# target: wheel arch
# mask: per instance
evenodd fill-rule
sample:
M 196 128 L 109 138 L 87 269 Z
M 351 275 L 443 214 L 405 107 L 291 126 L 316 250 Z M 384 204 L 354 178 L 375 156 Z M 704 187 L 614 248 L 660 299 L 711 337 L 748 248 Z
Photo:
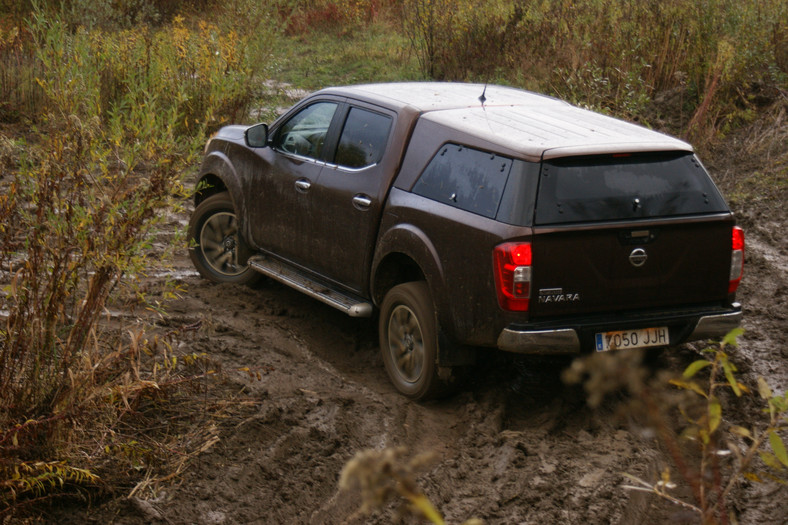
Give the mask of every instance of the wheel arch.
M 387 292 L 396 285 L 412 281 L 426 280 L 424 273 L 419 265 L 415 262 L 413 258 L 401 252 L 391 252 L 382 259 L 377 267 L 372 287 L 373 302 L 379 306 L 382 302 Z
M 440 366 L 468 365 L 475 362 L 476 354 L 473 348 L 459 344 L 454 340 L 456 330 L 445 284 L 443 268 L 437 250 L 424 231 L 411 224 L 400 224 L 381 235 L 373 262 L 371 286 L 371 296 L 375 305 L 380 307 L 388 291 L 395 286 L 408 282 L 421 280 L 426 281 L 435 308 L 438 331 L 438 358 Z
M 220 151 L 212 151 L 204 159 L 197 180 L 194 193 L 194 204 L 195 208 L 208 198 L 219 193 L 227 192 L 233 204 L 241 233 L 244 239 L 248 239 L 248 222 L 246 218 L 246 210 L 242 182 L 229 158 Z
M 227 187 L 222 178 L 213 173 L 206 173 L 201 175 L 195 187 L 194 200 L 195 208 L 208 198 L 216 194 L 228 191 Z
M 237 211 L 241 203 L 242 189 L 240 180 L 230 160 L 225 154 L 218 151 L 214 151 L 208 154 L 203 161 L 195 186 L 194 199 L 195 207 L 212 195 L 227 191 Z
M 371 294 L 374 304 L 380 306 L 386 294 L 392 287 L 405 282 L 420 280 L 426 281 L 438 312 L 445 311 L 442 307 L 445 301 L 442 266 L 437 251 L 424 232 L 410 224 L 403 224 L 389 230 L 380 237 L 372 267 Z

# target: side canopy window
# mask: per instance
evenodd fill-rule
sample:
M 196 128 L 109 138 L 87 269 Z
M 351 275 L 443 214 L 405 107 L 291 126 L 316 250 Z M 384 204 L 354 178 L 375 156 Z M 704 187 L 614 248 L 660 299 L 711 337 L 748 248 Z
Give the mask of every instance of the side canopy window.
M 413 188 L 412 192 L 439 202 L 490 218 L 495 218 L 512 165 L 511 159 L 494 154 L 454 144 L 448 144 L 441 147 L 436 155 L 430 162 Z
M 320 158 L 321 153 L 330 124 L 338 105 L 332 102 L 320 102 L 304 108 L 280 127 L 274 140 L 274 147 L 285 152 L 297 155 L 316 159 Z
M 335 164 L 345 167 L 358 169 L 378 163 L 382 158 L 388 138 L 392 119 L 388 116 L 354 107 L 349 112 L 338 145 L 335 158 Z
M 682 152 L 657 153 L 554 159 L 543 164 L 539 185 L 536 218 L 536 224 L 550 224 L 675 216 L 680 215 L 727 212 L 728 208 L 714 184 L 693 154 Z

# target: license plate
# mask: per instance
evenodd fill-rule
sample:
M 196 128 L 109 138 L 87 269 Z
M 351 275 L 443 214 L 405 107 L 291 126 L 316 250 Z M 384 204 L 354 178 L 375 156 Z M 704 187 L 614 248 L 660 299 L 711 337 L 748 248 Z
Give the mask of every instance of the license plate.
M 618 331 L 601 332 L 596 334 L 596 351 L 600 352 L 614 350 L 632 349 L 659 346 L 665 346 L 669 344 L 669 334 L 667 326 L 652 328 Z

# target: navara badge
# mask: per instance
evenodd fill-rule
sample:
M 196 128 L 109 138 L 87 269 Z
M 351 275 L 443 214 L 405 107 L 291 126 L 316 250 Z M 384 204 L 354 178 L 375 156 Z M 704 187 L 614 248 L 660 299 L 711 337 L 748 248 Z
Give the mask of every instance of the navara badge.
M 645 250 L 641 248 L 636 248 L 630 253 L 629 258 L 630 263 L 635 267 L 640 267 L 644 265 L 648 257 L 648 256 Z

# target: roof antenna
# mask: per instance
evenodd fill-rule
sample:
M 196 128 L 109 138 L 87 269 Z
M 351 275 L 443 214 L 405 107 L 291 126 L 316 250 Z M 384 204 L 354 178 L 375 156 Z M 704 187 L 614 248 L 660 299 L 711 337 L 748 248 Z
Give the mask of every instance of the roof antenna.
M 483 106 L 486 101 L 487 100 L 485 95 L 487 86 L 487 84 L 486 82 L 483 91 L 483 92 L 478 98 L 482 105 Z

